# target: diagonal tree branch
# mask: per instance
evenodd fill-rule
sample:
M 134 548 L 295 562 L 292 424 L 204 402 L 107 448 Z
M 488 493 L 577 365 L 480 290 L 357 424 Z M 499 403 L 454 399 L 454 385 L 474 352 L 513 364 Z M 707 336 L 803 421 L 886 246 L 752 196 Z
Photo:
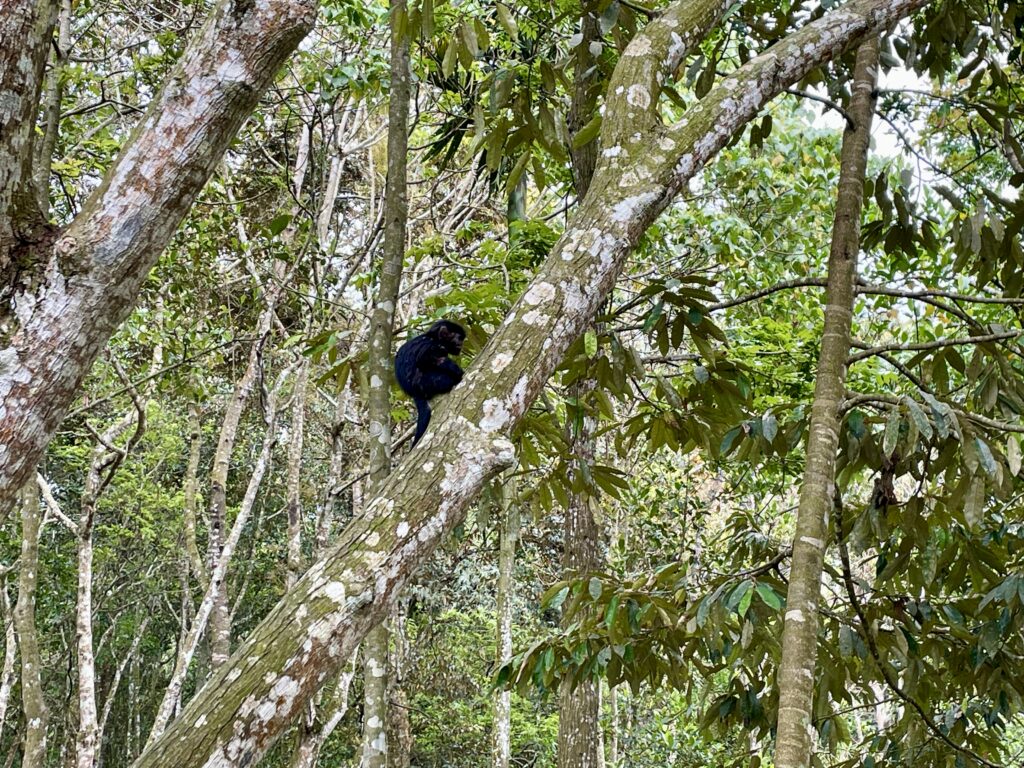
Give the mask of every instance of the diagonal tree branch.
M 458 524 L 485 481 L 513 460 L 513 448 L 505 435 L 515 429 L 570 345 L 595 316 L 641 235 L 690 178 L 773 96 L 831 58 L 924 4 L 924 0 L 854 0 L 782 41 L 726 79 L 668 133 L 653 125 L 646 135 L 625 144 L 605 140 L 592 188 L 531 283 L 457 388 L 435 412 L 431 430 L 395 470 L 332 550 L 300 579 L 166 731 L 137 761 L 136 768 L 256 763 L 295 718 L 323 680 L 335 672 L 370 629 L 383 619 L 416 569 L 431 555 L 445 534 Z M 622 57 L 632 66 L 651 52 L 651 39 L 642 31 Z M 604 127 L 615 137 L 631 117 L 608 104 Z M 672 31 L 679 44 L 700 39 L 681 26 Z M 679 0 L 688 7 L 716 8 L 711 0 Z M 617 72 L 612 85 L 628 95 L 630 84 Z M 650 68 L 662 59 L 656 51 Z

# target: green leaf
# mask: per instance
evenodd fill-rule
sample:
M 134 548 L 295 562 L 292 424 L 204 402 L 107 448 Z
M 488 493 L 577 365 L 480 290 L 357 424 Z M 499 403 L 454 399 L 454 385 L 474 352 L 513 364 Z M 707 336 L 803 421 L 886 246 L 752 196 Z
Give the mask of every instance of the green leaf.
M 586 356 L 593 359 L 596 355 L 598 350 L 598 338 L 596 333 L 593 329 L 586 331 L 584 337 Z
M 280 214 L 271 221 L 267 226 L 267 230 L 270 236 L 276 236 L 282 232 L 288 225 L 292 219 L 291 214 Z
M 447 78 L 453 73 L 458 60 L 458 37 L 453 35 L 450 39 L 442 61 L 442 74 Z
M 975 437 L 974 441 L 982 467 L 990 477 L 995 477 L 998 470 L 997 464 L 987 443 L 979 437 Z
M 505 30 L 513 41 L 518 41 L 518 27 L 514 18 L 507 7 L 504 3 L 498 2 L 496 5 L 496 10 L 499 23 Z
M 1012 434 L 1007 436 L 1006 453 L 1008 465 L 1011 473 L 1015 476 L 1019 474 L 1021 467 L 1021 451 L 1019 443 L 1016 437 Z
M 602 116 L 597 114 L 578 130 L 572 138 L 572 148 L 577 149 L 589 143 L 599 134 L 602 121 Z
M 772 442 L 777 434 L 778 430 L 778 424 L 776 416 L 773 413 L 769 412 L 762 417 L 762 430 L 765 441 Z
M 985 501 L 985 482 L 982 477 L 977 476 L 972 479 L 970 487 L 964 502 L 964 508 L 963 512 L 965 521 L 969 529 L 973 531 L 977 531 L 983 522 L 983 513 Z
M 782 603 L 780 596 L 776 594 L 771 586 L 762 582 L 758 582 L 755 588 L 758 595 L 763 602 L 772 609 L 777 611 L 781 609 Z
M 933 428 L 927 416 L 915 400 L 908 396 L 903 398 L 910 415 L 919 432 L 924 435 L 926 440 L 931 440 L 933 433 Z
M 886 457 L 891 456 L 895 450 L 898 442 L 901 417 L 898 410 L 894 409 L 889 413 L 883 437 L 883 452 Z
M 601 580 L 596 577 L 592 577 L 588 583 L 588 592 L 591 598 L 596 601 L 600 598 L 603 590 L 603 586 Z

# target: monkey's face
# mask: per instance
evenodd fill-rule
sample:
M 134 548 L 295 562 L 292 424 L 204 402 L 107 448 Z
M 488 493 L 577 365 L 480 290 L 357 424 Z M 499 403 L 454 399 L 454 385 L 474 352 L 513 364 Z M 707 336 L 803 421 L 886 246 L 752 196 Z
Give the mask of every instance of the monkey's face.
M 440 332 L 440 342 L 449 355 L 460 355 L 461 353 L 464 341 L 464 336 L 456 331 L 451 331 L 443 327 Z

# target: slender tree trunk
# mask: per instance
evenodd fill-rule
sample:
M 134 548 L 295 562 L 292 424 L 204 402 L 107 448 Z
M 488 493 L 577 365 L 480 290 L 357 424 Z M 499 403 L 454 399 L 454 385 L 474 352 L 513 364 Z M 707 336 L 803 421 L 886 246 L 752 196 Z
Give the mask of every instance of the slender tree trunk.
M 460 523 L 485 482 L 512 463 L 514 450 L 506 435 L 517 428 L 569 347 L 593 320 L 643 233 L 686 184 L 771 98 L 829 60 L 923 5 L 926 0 L 851 0 L 786 37 L 727 76 L 673 126 L 658 122 L 661 84 L 716 23 L 728 5 L 724 0 L 679 0 L 650 22 L 622 54 L 609 87 L 601 135 L 602 147 L 592 187 L 528 287 L 476 359 L 459 388 L 459 398 L 443 398 L 433 416 L 430 435 L 404 458 L 329 552 L 314 565 L 248 635 L 230 660 L 197 694 L 164 735 L 141 755 L 134 768 L 187 768 L 221 760 L 253 762 L 261 758 L 302 711 L 323 680 L 338 669 L 370 630 L 387 616 L 417 569 L 430 558 L 441 540 Z
M 2 737 L 11 694 L 15 679 L 15 659 L 17 647 L 13 612 L 8 591 L 8 586 L 5 575 L 0 586 L 0 605 L 2 605 L 2 617 L 5 640 L 5 646 L 2 670 L 0 670 L 0 737 Z
M 212 573 L 223 552 L 227 509 L 226 491 L 231 458 L 237 438 L 239 424 L 249 397 L 262 371 L 263 349 L 272 325 L 284 275 L 284 263 L 278 260 L 275 264 L 275 279 L 264 294 L 264 306 L 257 322 L 256 339 L 250 351 L 246 368 L 236 385 L 226 408 L 213 461 L 210 484 L 209 531 L 207 570 Z M 215 672 L 229 657 L 231 628 L 227 581 L 213 589 L 214 601 L 210 618 L 211 666 Z
M 352 654 L 351 663 L 345 666 L 336 681 L 333 693 L 327 696 L 321 690 L 307 705 L 306 710 L 298 728 L 295 748 L 291 761 L 291 768 L 315 768 L 322 746 L 347 712 L 349 703 L 349 690 L 356 671 L 356 654 Z M 346 414 L 348 390 L 339 393 L 335 408 L 334 423 L 332 429 L 332 448 L 327 481 L 318 516 L 314 546 L 314 558 L 319 559 L 326 549 L 331 533 L 339 493 L 337 489 L 341 484 L 347 470 L 343 434 Z M 353 493 L 353 513 L 355 513 L 356 498 Z
M 198 486 L 198 473 L 202 447 L 202 422 L 200 405 L 191 401 L 188 405 L 189 455 L 183 487 L 184 496 L 183 513 L 184 538 L 186 552 L 185 556 L 190 570 L 204 589 L 208 584 L 208 574 L 198 549 L 197 536 Z
M 873 112 L 879 52 L 878 38 L 870 37 L 858 49 L 855 74 L 848 112 L 852 124 L 844 132 L 836 209 L 828 269 L 824 325 L 809 430 L 804 477 L 799 500 L 782 643 L 782 656 L 778 673 L 779 703 L 775 758 L 777 768 L 806 768 L 811 762 L 814 745 L 813 707 L 814 703 L 820 581 L 828 527 L 828 514 L 833 504 L 836 454 L 839 440 L 840 414 L 849 352 L 859 246 L 862 199 Z
M 193 621 L 186 641 L 179 649 L 172 675 L 166 689 L 147 741 L 147 748 L 161 736 L 180 702 L 181 693 L 190 664 L 200 640 L 217 602 L 217 593 L 223 590 L 228 566 L 255 503 L 261 483 L 269 465 L 276 438 L 277 396 L 290 370 L 286 369 L 279 377 L 268 397 L 266 416 L 266 430 L 261 451 L 254 466 L 247 488 L 231 531 L 220 550 L 218 560 L 210 567 L 210 581 Z
M 41 680 L 42 662 L 36 625 L 35 610 L 39 563 L 39 541 L 41 522 L 39 495 L 34 477 L 22 492 L 22 541 L 20 558 L 19 591 L 14 614 L 14 619 L 21 656 L 21 696 L 25 722 L 22 768 L 45 768 L 48 720 L 48 713 Z
M 71 47 L 71 24 L 72 4 L 71 0 L 60 0 L 60 6 L 57 25 L 57 38 L 53 47 L 52 63 L 46 87 L 45 104 L 46 124 L 40 141 L 35 149 L 35 157 L 33 165 L 33 183 L 38 209 L 44 218 L 49 214 L 49 179 L 53 156 L 58 136 L 65 81 L 65 71 Z
M 394 318 L 399 294 L 405 250 L 408 211 L 407 182 L 408 127 L 410 82 L 409 65 L 409 46 L 406 0 L 391 0 L 390 13 L 391 45 L 391 83 L 388 124 L 388 170 L 384 204 L 385 212 L 384 247 L 377 296 L 372 315 L 369 341 L 369 382 L 367 402 L 369 429 L 369 487 L 372 494 L 380 487 L 391 470 L 391 446 L 390 399 Z M 389 638 L 387 629 L 382 623 L 371 631 L 363 644 L 364 671 L 363 675 L 364 695 L 361 768 L 385 768 L 387 761 L 388 682 L 387 675 Z
M 499 667 L 509 662 L 512 657 L 512 636 L 513 598 L 515 585 L 514 572 L 520 524 L 520 517 L 510 477 L 506 477 L 497 487 L 500 497 L 500 532 L 498 574 L 496 593 L 497 634 L 496 641 L 497 650 L 496 662 Z M 503 689 L 494 692 L 494 721 L 492 751 L 494 768 L 509 768 L 511 752 L 511 692 Z
M 618 694 L 617 687 L 610 687 L 609 694 L 610 719 L 609 760 L 608 762 L 611 768 L 619 768 L 619 723 Z
M 104 735 L 122 678 L 127 667 L 136 657 L 139 647 L 148 627 L 151 617 L 147 615 L 140 624 L 126 654 L 119 662 L 112 681 L 108 688 L 99 722 L 99 745 L 97 765 L 102 766 Z
M 287 469 L 286 494 L 286 505 L 288 522 L 286 590 L 291 588 L 301 575 L 302 565 L 302 530 L 301 479 L 304 426 L 305 396 L 309 369 L 308 360 L 303 360 L 300 364 L 293 391 L 292 411 Z

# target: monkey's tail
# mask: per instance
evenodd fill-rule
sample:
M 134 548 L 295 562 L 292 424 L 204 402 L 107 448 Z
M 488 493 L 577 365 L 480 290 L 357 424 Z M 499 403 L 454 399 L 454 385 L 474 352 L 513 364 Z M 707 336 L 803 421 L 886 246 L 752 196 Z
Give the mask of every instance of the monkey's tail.
M 417 409 L 417 425 L 412 444 L 415 446 L 424 434 L 430 421 L 431 415 L 431 410 L 428 401 L 423 398 L 413 398 Z

